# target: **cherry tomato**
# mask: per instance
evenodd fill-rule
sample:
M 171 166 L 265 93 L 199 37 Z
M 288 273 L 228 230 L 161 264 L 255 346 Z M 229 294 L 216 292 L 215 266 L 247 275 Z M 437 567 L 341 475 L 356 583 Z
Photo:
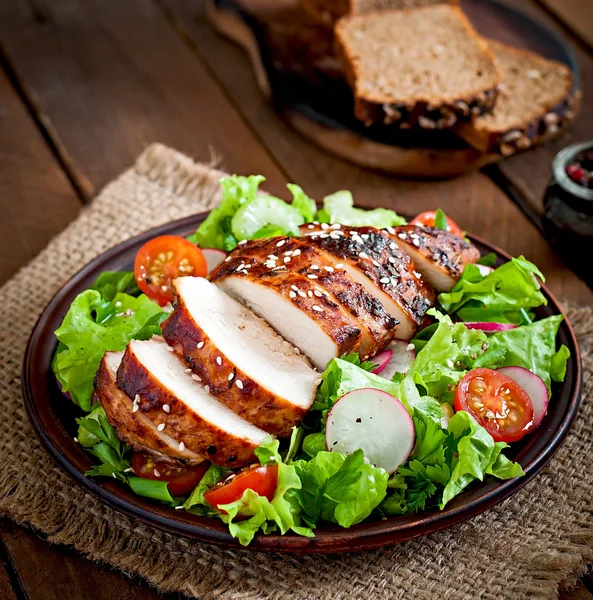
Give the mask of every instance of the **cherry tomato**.
M 470 413 L 492 436 L 495 441 L 512 442 L 519 440 L 533 428 L 534 409 L 530 398 L 526 391 L 510 377 L 496 371 L 485 368 L 477 368 L 466 374 L 457 387 L 455 395 L 455 411 L 463 410 Z
M 157 302 L 162 306 L 173 300 L 173 294 L 171 290 L 171 283 L 176 277 L 187 276 L 205 277 L 208 272 L 207 262 L 201 250 L 194 244 L 182 237 L 167 235 L 152 239 L 140 248 L 136 256 L 134 268 L 135 277 L 139 287 L 146 295 Z
M 163 461 L 156 460 L 150 453 L 136 452 L 132 455 L 132 467 L 135 474 L 139 477 L 153 480 L 164 481 L 168 483 L 168 490 L 172 496 L 182 496 L 190 493 L 195 488 L 202 478 L 209 466 L 209 462 L 205 461 L 193 467 L 179 466 Z
M 204 498 L 214 507 L 231 503 L 241 498 L 246 489 L 251 489 L 261 496 L 265 497 L 271 501 L 274 495 L 277 486 L 278 474 L 278 465 L 272 465 L 270 466 L 253 466 L 244 470 L 222 482 L 205 493 Z
M 427 211 L 420 214 L 413 219 L 410 223 L 412 225 L 435 227 L 436 211 Z M 463 232 L 453 219 L 447 217 L 447 231 L 459 237 L 463 237 L 464 236 Z

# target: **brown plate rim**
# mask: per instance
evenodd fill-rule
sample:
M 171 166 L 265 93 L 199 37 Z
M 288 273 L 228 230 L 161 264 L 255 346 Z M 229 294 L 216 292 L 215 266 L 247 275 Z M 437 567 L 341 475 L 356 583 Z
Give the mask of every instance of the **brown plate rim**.
M 53 333 L 74 296 L 88 287 L 100 270 L 121 268 L 132 262 L 133 254 L 147 239 L 167 233 L 186 235 L 193 232 L 209 213 L 199 213 L 146 231 L 108 250 L 87 264 L 59 289 L 40 316 L 29 338 L 23 363 L 22 388 L 25 408 L 36 434 L 54 461 L 80 485 L 105 504 L 145 524 L 175 534 L 233 548 L 242 548 L 220 521 L 192 515 L 135 495 L 122 484 L 114 480 L 85 478 L 84 473 L 91 465 L 91 459 L 74 441 L 51 406 L 51 396 L 58 388 L 49 365 L 56 344 Z M 577 414 L 581 396 L 582 376 L 579 348 L 571 323 L 565 318 L 560 326 L 559 337 L 571 350 L 566 379 L 561 387 L 570 386 L 570 390 L 561 392 L 562 398 L 568 394 L 562 415 L 550 410 L 542 425 L 520 451 L 518 456 L 526 476 L 502 482 L 492 479 L 461 494 L 442 511 L 433 511 L 356 525 L 348 529 L 337 527 L 322 527 L 316 530 L 316 536 L 310 539 L 294 535 L 258 535 L 247 549 L 293 553 L 326 553 L 358 551 L 401 542 L 452 526 L 475 516 L 507 498 L 521 489 L 549 462 L 566 436 Z M 482 251 L 495 252 L 500 263 L 511 259 L 507 253 L 476 236 L 468 236 Z M 541 289 L 548 300 L 547 314 L 558 314 L 562 312 L 558 302 L 544 285 Z M 520 458 L 541 445 L 541 451 L 524 463 Z

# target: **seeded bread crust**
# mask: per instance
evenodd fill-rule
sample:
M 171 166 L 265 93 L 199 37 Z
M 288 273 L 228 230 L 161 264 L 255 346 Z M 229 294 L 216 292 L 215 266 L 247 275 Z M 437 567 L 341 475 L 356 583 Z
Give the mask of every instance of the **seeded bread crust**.
M 368 126 L 378 124 L 393 125 L 406 129 L 416 126 L 426 129 L 450 129 L 460 122 L 466 121 L 491 111 L 497 101 L 499 77 L 494 62 L 494 56 L 485 40 L 480 37 L 462 11 L 456 6 L 452 6 L 450 10 L 455 11 L 457 17 L 468 34 L 483 52 L 487 61 L 491 62 L 492 68 L 497 75 L 495 84 L 486 88 L 471 90 L 452 99 L 444 99 L 415 96 L 387 102 L 382 102 L 369 98 L 359 84 L 361 80 L 360 61 L 354 54 L 348 43 L 346 29 L 355 24 L 357 19 L 364 19 L 365 16 L 342 17 L 338 22 L 335 31 L 336 54 L 341 59 L 347 79 L 354 92 L 355 98 L 354 115 Z M 429 6 L 421 8 L 382 12 L 386 16 L 390 13 L 412 13 L 412 11 L 425 11 L 427 18 L 434 7 Z M 426 43 L 419 39 L 418 43 Z
M 534 145 L 551 139 L 557 135 L 561 129 L 572 122 L 579 110 L 582 95 L 580 90 L 573 91 L 573 77 L 568 67 L 555 61 L 545 59 L 530 51 L 512 47 L 490 39 L 489 43 L 496 57 L 497 50 L 514 53 L 548 68 L 558 70 L 565 77 L 565 87 L 557 90 L 557 94 L 547 102 L 543 103 L 540 110 L 536 114 L 523 117 L 518 115 L 517 123 L 509 127 L 492 129 L 487 127 L 481 127 L 480 119 L 459 125 L 456 132 L 471 145 L 481 151 L 489 153 L 497 153 L 506 157 L 527 149 Z M 504 85 L 504 78 L 501 83 L 501 89 Z

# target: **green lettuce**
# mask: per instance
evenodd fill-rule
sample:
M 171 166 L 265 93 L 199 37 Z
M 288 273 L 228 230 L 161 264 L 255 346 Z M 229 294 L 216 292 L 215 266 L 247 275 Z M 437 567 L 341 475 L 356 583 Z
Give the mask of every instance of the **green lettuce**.
M 555 315 L 518 328 L 496 333 L 488 338 L 488 353 L 502 353 L 504 358 L 497 361 L 496 367 L 509 366 L 520 366 L 528 369 L 540 377 L 550 390 L 551 379 L 563 382 L 566 371 L 566 364 L 570 354 L 569 350 L 564 345 L 556 352 L 556 337 L 559 326 L 564 317 L 560 315 Z
M 466 265 L 463 275 L 450 292 L 439 294 L 438 300 L 444 311 L 450 314 L 455 313 L 464 321 L 489 321 L 522 324 L 531 320 L 525 318 L 526 310 L 546 304 L 546 300 L 540 290 L 540 285 L 536 276 L 545 281 L 544 277 L 536 266 L 521 256 L 502 265 L 484 277 L 475 265 Z
M 346 528 L 362 521 L 380 504 L 386 494 L 388 475 L 386 471 L 365 463 L 362 449 L 348 456 L 333 452 L 321 451 L 310 461 L 296 461 L 295 466 L 302 485 L 296 494 L 298 501 L 304 512 L 303 517 L 310 525 L 321 520 L 336 523 Z
M 301 525 L 301 509 L 296 498 L 296 492 L 301 489 L 301 481 L 293 464 L 286 464 L 282 462 L 281 457 L 278 451 L 279 444 L 278 440 L 267 439 L 256 449 L 256 455 L 262 465 L 269 464 L 278 464 L 278 481 L 276 490 L 271 501 L 259 495 L 251 489 L 247 489 L 239 500 L 219 507 L 219 516 L 228 525 L 230 533 L 239 540 L 242 545 L 248 545 L 259 530 L 265 534 L 277 531 L 283 534 L 290 530 L 300 535 L 310 537 L 314 535 L 311 527 Z
M 325 197 L 323 203 L 323 209 L 318 213 L 317 218 L 320 222 L 334 223 L 338 223 L 349 226 L 369 226 L 380 228 L 402 225 L 406 224 L 406 220 L 391 210 L 380 208 L 369 210 L 355 208 L 352 194 L 350 191 L 342 190 Z
M 160 332 L 159 322 L 168 315 L 154 302 L 144 295 L 135 297 L 119 292 L 109 301 L 102 297 L 99 291 L 92 289 L 81 293 L 73 301 L 61 325 L 55 333 L 59 343 L 57 352 L 52 363 L 52 368 L 64 392 L 69 393 L 73 401 L 87 412 L 91 410 L 91 397 L 93 389 L 93 380 L 105 351 L 119 351 L 124 349 L 130 340 L 139 337 L 146 339 Z

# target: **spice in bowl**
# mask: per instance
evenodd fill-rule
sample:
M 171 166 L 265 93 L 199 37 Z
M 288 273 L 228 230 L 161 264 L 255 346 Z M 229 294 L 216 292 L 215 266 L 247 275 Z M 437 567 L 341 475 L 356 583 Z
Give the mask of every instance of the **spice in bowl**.
M 566 173 L 573 182 L 589 189 L 593 189 L 593 148 L 590 148 L 578 153 L 565 168 Z

